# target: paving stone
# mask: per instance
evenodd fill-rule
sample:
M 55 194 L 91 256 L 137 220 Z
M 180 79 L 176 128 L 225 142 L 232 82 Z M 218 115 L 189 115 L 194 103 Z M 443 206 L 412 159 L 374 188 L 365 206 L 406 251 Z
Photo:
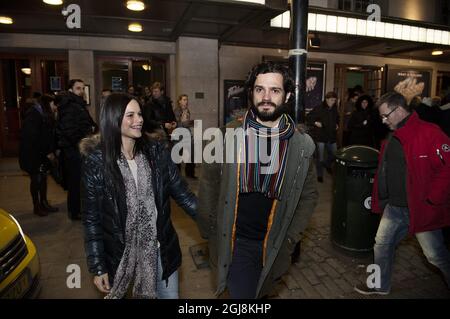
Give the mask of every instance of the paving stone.
M 341 297 L 343 297 L 344 293 L 344 290 L 340 289 L 338 286 L 330 277 L 326 276 L 321 278 L 322 283 L 326 286 L 329 291 L 330 291 L 334 298 Z
M 327 275 L 327 274 L 321 267 L 319 263 L 313 263 L 310 268 L 311 269 L 313 270 L 316 275 L 316 276 L 321 277 Z
M 353 291 L 354 287 L 355 286 L 351 284 L 346 280 L 342 278 L 340 279 L 334 279 L 334 281 L 339 288 L 345 293 L 349 293 Z
M 338 261 L 334 258 L 327 258 L 326 261 L 329 265 L 339 273 L 342 274 L 346 272 L 346 270 L 344 266 Z
M 312 251 L 310 251 L 305 254 L 308 255 L 314 262 L 321 263 L 324 261 L 324 258 L 320 256 L 314 252 Z
M 291 267 L 291 270 L 290 268 L 291 273 L 295 279 L 299 284 L 300 288 L 304 291 L 307 298 L 320 298 L 320 295 L 309 282 L 306 278 L 301 272 L 300 270 L 295 267 Z
M 311 285 L 315 285 L 319 283 L 320 283 L 320 281 L 311 269 L 305 268 L 306 269 L 301 269 L 301 271 L 310 283 Z
M 340 274 L 335 270 L 327 263 L 321 263 L 321 265 L 322 269 L 331 277 L 334 278 L 340 278 Z
M 319 284 L 315 286 L 315 288 L 322 298 L 326 299 L 330 299 L 334 298 L 334 297 L 330 290 L 323 284 Z

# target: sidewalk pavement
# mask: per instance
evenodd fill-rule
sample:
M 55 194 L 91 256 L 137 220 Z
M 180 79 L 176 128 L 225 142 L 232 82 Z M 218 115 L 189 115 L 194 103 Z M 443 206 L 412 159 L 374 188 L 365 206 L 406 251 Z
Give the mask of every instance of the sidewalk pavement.
M 325 182 L 319 185 L 320 196 L 318 205 L 304 236 L 301 247 L 301 254 L 299 262 L 291 266 L 288 273 L 283 277 L 270 298 L 317 298 L 321 299 L 336 298 L 348 298 L 352 299 L 373 298 L 393 299 L 404 298 L 443 298 L 450 299 L 450 292 L 445 285 L 438 270 L 427 262 L 415 238 L 406 238 L 397 249 L 391 294 L 387 296 L 363 296 L 353 291 L 353 286 L 366 280 L 366 266 L 372 263 L 372 256 L 353 257 L 333 246 L 330 240 L 330 226 L 332 193 L 331 176 L 325 176 Z M 92 276 L 87 272 L 83 243 L 83 230 L 80 221 L 68 220 L 66 208 L 66 193 L 49 177 L 49 199 L 52 205 L 56 205 L 60 210 L 45 217 L 39 217 L 32 214 L 32 204 L 29 192 L 29 178 L 18 168 L 17 159 L 0 159 L 0 207 L 13 214 L 36 245 L 40 256 L 42 271 L 42 290 L 39 298 L 103 298 L 92 285 Z M 180 271 L 180 298 L 206 299 L 215 298 L 213 280 L 209 268 L 197 268 L 190 252 L 190 248 L 205 242 L 200 235 L 193 220 L 179 209 L 176 205 L 172 204 L 172 218 L 179 237 L 183 255 L 183 262 Z M 81 288 L 67 289 L 66 280 L 69 275 L 66 271 L 69 264 L 78 264 L 81 269 Z M 198 188 L 198 180 L 187 179 L 195 193 Z

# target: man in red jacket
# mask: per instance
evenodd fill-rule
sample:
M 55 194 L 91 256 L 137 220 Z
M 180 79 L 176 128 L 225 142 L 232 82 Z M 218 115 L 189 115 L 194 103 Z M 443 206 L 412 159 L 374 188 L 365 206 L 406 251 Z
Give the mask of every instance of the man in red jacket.
M 444 275 L 447 284 L 450 289 L 450 254 L 443 241 L 442 228 L 450 224 L 450 139 L 436 125 L 420 120 L 417 113 L 411 111 L 404 97 L 397 93 L 388 93 L 381 97 L 377 104 L 383 123 L 389 127 L 393 132 L 382 146 L 377 174 L 375 178 L 372 199 L 372 210 L 383 214 L 375 239 L 374 252 L 374 263 L 380 267 L 380 280 L 379 285 L 368 284 L 355 287 L 356 291 L 362 294 L 390 294 L 392 270 L 396 246 L 408 234 L 415 234 L 428 261 L 440 269 Z

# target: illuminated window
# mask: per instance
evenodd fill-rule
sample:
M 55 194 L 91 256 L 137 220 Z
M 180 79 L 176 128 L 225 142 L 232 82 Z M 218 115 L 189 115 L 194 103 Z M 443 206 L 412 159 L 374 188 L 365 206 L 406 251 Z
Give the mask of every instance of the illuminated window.
M 372 0 L 339 0 L 338 8 L 339 10 L 356 12 L 360 12 L 365 13 L 366 9 L 369 4 L 373 4 L 375 2 Z

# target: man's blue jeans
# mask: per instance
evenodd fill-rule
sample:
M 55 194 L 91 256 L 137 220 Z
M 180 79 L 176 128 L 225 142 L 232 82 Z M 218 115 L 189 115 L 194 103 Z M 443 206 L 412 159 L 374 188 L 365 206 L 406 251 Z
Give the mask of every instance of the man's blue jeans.
M 409 220 L 409 209 L 405 207 L 392 206 L 388 204 L 385 208 L 375 239 L 374 252 L 374 263 L 380 266 L 381 274 L 381 287 L 377 290 L 389 292 L 391 288 L 392 269 L 396 247 L 399 243 L 408 234 Z M 450 287 L 450 254 L 445 246 L 441 229 L 417 233 L 415 235 L 428 261 L 441 270 L 449 287 Z
M 335 158 L 335 154 L 337 149 L 337 147 L 336 143 L 328 143 L 318 142 L 317 145 L 317 155 L 316 160 L 317 176 L 319 177 L 323 177 L 323 167 L 331 168 L 331 166 Z M 327 152 L 327 157 L 325 162 L 325 148 Z
M 179 299 L 179 289 L 178 274 L 178 270 L 173 273 L 168 279 L 167 284 L 165 280 L 161 280 L 163 271 L 162 266 L 160 254 L 158 249 L 158 262 L 157 285 L 157 299 Z

